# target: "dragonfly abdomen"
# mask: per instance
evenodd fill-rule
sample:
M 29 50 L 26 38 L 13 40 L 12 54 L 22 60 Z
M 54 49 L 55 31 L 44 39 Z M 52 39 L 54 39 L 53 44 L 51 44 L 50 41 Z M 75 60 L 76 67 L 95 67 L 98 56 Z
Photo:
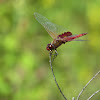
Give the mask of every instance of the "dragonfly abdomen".
M 88 33 L 84 33 L 74 36 L 70 36 L 63 39 L 64 43 L 65 42 L 71 41 L 82 36 L 86 35 Z

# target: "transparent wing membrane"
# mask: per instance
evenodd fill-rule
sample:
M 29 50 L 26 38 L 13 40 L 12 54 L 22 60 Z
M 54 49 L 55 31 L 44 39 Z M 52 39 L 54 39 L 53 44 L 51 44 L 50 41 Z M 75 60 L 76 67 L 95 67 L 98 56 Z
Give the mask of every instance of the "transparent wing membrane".
M 73 40 L 71 41 L 88 41 L 90 40 L 86 40 L 77 39 Z
M 34 15 L 34 16 L 36 19 L 46 30 L 53 39 L 56 38 L 57 38 L 58 34 L 60 34 L 67 31 L 67 29 L 61 26 L 55 24 L 51 22 L 45 17 L 40 14 L 35 12 Z

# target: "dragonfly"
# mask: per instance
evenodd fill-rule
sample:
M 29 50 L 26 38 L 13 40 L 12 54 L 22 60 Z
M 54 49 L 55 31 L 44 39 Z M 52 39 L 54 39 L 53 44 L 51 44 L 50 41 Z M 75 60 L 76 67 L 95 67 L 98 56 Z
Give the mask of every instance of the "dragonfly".
M 87 34 L 88 33 L 84 33 L 76 35 L 72 35 L 72 32 L 68 31 L 67 30 L 67 29 L 59 25 L 53 23 L 47 19 L 47 18 L 36 12 L 34 14 L 35 19 L 43 26 L 48 33 L 53 39 L 53 41 L 47 45 L 46 49 L 51 52 L 55 50 L 56 54 L 57 53 L 56 49 L 63 44 L 65 44 L 67 42 L 73 41 L 77 38 L 81 37 Z M 75 40 L 78 41 L 83 41 L 81 40 Z
M 48 33 L 53 39 L 53 41 L 47 45 L 46 49 L 51 52 L 49 53 L 50 57 L 49 55 L 50 59 L 50 62 L 49 60 L 50 64 L 50 65 L 54 79 L 57 86 L 60 92 L 65 99 L 66 100 L 67 100 L 67 99 L 61 90 L 59 86 L 57 80 L 56 82 L 56 78 L 53 70 L 52 63 L 55 58 L 58 54 L 56 50 L 57 48 L 63 44 L 66 44 L 64 43 L 69 42 L 75 40 L 75 39 L 85 35 L 88 33 L 84 33 L 77 35 L 72 35 L 72 32 L 68 31 L 67 30 L 67 29 L 59 25 L 53 23 L 47 19 L 47 18 L 36 12 L 34 14 L 35 19 L 43 26 Z M 51 59 L 52 54 L 55 49 L 55 53 L 53 59 Z M 74 98 L 72 99 L 74 100 Z

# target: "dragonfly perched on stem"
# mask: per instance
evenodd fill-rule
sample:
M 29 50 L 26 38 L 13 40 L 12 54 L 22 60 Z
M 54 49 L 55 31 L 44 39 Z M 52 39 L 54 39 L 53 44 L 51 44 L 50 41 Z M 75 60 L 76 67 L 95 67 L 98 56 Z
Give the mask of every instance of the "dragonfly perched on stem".
M 36 12 L 35 11 L 34 16 L 39 23 L 43 26 L 48 33 L 53 39 L 53 42 L 47 45 L 46 49 L 51 52 L 49 53 L 50 61 L 50 65 L 54 79 L 57 86 L 60 92 L 64 98 L 66 100 L 67 100 L 67 99 L 63 93 L 60 88 L 60 86 L 59 86 L 54 73 L 52 65 L 52 62 L 57 55 L 58 54 L 56 50 L 59 46 L 66 43 L 67 42 L 69 42 L 75 40 L 75 39 L 85 35 L 88 33 L 84 33 L 76 35 L 71 35 L 73 34 L 69 31 L 67 31 L 67 29 L 61 26 L 55 24 L 48 20 L 47 18 Z M 54 50 L 55 50 L 55 52 L 53 60 L 51 60 L 51 57 Z M 75 100 L 74 96 L 72 99 L 73 100 Z M 79 40 L 82 41 L 84 40 Z
M 71 35 L 73 34 L 69 31 L 67 31 L 67 29 L 61 26 L 55 24 L 48 20 L 47 18 L 36 12 L 35 11 L 34 16 L 39 23 L 43 26 L 48 33 L 53 39 L 53 43 L 52 41 L 51 43 L 47 45 L 46 49 L 49 51 L 50 51 L 51 55 L 52 53 L 55 49 L 55 55 L 57 56 L 58 53 L 57 53 L 56 49 L 61 45 L 67 43 L 65 42 L 69 42 L 75 40 L 75 39 L 85 35 L 88 33 L 84 33 L 76 35 Z M 83 40 L 79 40 L 77 41 L 81 41 Z

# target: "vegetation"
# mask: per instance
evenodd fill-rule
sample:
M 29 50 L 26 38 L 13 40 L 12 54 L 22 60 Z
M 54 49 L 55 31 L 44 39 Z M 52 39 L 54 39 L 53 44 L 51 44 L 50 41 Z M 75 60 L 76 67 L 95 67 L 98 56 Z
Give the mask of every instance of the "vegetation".
M 34 12 L 37 12 L 48 18 L 52 22 L 65 27 L 69 30 L 65 31 L 71 31 L 73 34 L 88 33 L 87 35 L 80 38 L 81 39 L 85 39 L 90 41 L 75 41 L 69 42 L 63 45 L 57 49 L 58 53 L 57 57 L 54 61 L 52 65 L 55 73 L 55 75 L 61 89 L 67 98 L 70 100 L 74 97 L 76 98 L 81 90 L 85 85 L 100 69 L 100 30 L 100 0 L 90 0 L 86 1 L 82 0 L 28 0 L 0 0 L 0 100 L 63 100 L 63 98 L 54 82 L 52 73 L 50 68 L 49 61 L 49 53 L 46 49 L 46 45 L 52 41 L 52 38 L 48 34 L 44 28 L 39 24 L 33 16 Z M 100 74 L 90 84 L 83 93 L 80 98 L 80 100 L 85 100 L 96 91 L 100 88 Z M 100 96 L 100 92 L 94 96 L 92 100 L 99 100 Z

